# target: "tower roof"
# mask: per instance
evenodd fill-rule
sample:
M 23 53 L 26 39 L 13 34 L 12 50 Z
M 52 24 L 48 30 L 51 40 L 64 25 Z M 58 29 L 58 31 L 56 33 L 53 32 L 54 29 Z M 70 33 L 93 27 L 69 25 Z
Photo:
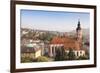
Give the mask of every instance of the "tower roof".
M 81 30 L 81 27 L 80 20 L 78 20 L 78 24 L 76 30 Z

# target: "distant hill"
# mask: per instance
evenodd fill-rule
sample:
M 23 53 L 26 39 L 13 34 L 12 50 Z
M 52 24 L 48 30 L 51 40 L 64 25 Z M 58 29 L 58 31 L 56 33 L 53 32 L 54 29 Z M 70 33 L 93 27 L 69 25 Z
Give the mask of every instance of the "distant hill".
M 25 28 L 21 28 L 23 32 L 24 31 L 27 32 L 32 31 L 30 32 L 37 34 L 35 35 L 40 35 L 44 33 L 48 33 L 52 35 L 52 34 L 56 35 L 60 35 L 61 36 L 65 34 L 68 36 L 70 36 L 75 37 L 76 35 L 76 30 L 73 30 L 69 32 L 62 32 L 54 31 L 50 30 L 52 31 L 44 30 L 33 29 Z M 90 33 L 89 35 L 89 29 L 82 29 L 83 34 L 83 38 L 88 41 L 89 41 L 89 37 Z

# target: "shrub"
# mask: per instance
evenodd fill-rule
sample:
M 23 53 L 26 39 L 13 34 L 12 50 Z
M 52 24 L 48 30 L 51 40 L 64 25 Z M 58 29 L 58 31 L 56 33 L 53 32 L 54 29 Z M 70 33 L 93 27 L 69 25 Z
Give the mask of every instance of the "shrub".
M 21 62 L 23 63 L 32 62 L 33 59 L 28 57 L 21 57 Z
M 48 58 L 44 56 L 39 56 L 41 57 L 38 57 L 36 61 L 39 62 L 48 62 L 50 60 Z
M 80 60 L 84 60 L 89 58 L 86 56 L 81 56 L 77 59 Z

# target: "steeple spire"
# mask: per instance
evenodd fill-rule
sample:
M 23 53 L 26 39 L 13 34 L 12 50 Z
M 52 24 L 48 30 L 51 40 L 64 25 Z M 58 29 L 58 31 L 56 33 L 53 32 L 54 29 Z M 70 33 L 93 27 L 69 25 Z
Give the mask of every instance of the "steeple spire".
M 80 19 L 78 19 L 78 27 L 80 27 Z
M 77 28 L 76 30 L 80 30 L 81 28 L 80 19 L 78 19 L 78 23 Z

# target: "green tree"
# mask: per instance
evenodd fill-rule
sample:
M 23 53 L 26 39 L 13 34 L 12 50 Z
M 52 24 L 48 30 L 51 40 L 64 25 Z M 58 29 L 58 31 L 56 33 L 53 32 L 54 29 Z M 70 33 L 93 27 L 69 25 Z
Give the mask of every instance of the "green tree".
M 69 51 L 68 55 L 67 53 L 68 57 L 68 60 L 75 60 L 76 58 L 75 54 L 73 50 L 73 49 L 70 48 Z
M 63 46 L 59 48 L 56 48 L 56 52 L 55 61 L 61 61 L 65 60 L 65 51 Z
M 43 41 L 52 41 L 50 40 L 54 37 L 53 36 L 51 33 L 47 32 L 48 33 L 44 33 L 42 34 L 37 38 Z

